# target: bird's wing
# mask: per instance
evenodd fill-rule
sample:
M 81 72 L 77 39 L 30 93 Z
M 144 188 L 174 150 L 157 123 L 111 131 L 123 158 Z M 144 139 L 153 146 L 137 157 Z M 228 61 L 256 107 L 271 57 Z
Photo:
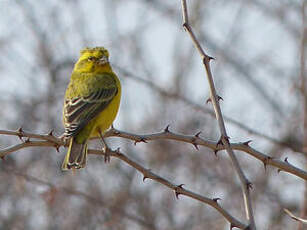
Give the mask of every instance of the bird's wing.
M 79 96 L 65 99 L 63 112 L 64 118 L 65 131 L 64 135 L 67 137 L 71 137 L 76 135 L 94 118 L 107 107 L 118 92 L 115 79 L 110 75 L 103 75 L 101 79 L 98 78 L 93 80 L 90 85 L 95 86 L 93 90 L 89 90 L 88 94 L 84 96 Z M 108 84 L 104 84 L 105 81 Z

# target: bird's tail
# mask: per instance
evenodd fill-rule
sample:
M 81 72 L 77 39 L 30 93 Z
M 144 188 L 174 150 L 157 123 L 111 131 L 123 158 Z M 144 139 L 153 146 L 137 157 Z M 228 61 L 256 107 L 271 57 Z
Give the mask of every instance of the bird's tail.
M 62 165 L 62 170 L 77 169 L 84 168 L 86 164 L 87 150 L 87 142 L 86 142 L 82 144 L 77 143 L 74 137 L 70 139 L 69 147 L 65 158 Z

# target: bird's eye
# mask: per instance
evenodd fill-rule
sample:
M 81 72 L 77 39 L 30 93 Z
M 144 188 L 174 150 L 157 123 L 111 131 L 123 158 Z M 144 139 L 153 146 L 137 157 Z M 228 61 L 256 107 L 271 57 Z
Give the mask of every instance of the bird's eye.
M 88 56 L 88 61 L 94 61 L 96 58 L 94 56 L 90 56 L 89 58 Z

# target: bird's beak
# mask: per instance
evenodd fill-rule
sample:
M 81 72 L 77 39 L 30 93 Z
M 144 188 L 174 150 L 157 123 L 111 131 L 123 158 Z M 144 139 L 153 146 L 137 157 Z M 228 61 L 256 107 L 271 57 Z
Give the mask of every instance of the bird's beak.
M 100 58 L 98 62 L 99 62 L 99 64 L 103 65 L 108 63 L 109 62 L 108 57 L 104 56 Z

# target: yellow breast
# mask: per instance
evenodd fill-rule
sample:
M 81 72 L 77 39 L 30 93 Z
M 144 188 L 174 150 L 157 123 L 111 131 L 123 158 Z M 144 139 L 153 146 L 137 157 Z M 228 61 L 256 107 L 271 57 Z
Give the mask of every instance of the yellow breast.
M 99 131 L 103 133 L 110 127 L 115 119 L 118 112 L 119 107 L 120 103 L 121 95 L 121 88 L 119 80 L 117 79 L 118 92 L 107 107 L 96 117 L 93 121 L 95 125 L 91 134 L 90 137 L 99 137 Z

